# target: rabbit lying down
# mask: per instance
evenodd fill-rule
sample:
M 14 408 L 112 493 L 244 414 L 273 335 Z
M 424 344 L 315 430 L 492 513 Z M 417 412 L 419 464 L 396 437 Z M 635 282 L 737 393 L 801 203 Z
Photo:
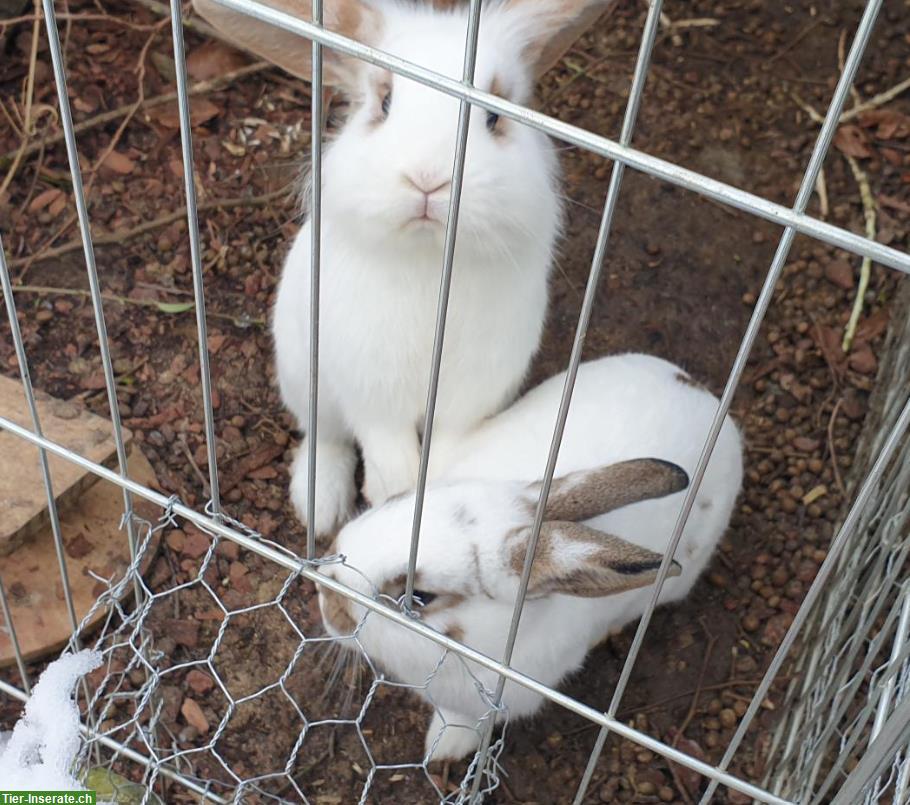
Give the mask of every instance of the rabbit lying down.
M 580 667 L 592 647 L 643 613 L 690 480 L 719 401 L 675 365 L 647 355 L 627 354 L 591 361 L 580 366 L 511 665 L 550 687 Z M 546 459 L 565 377 L 564 373 L 545 381 L 497 416 L 491 418 L 434 463 L 436 478 L 427 486 L 415 583 L 416 609 L 424 623 L 493 658 L 501 657 L 509 627 Z M 490 691 L 496 687 L 497 674 L 450 656 L 437 671 L 441 649 L 430 640 L 399 627 L 332 592 L 320 588 L 320 605 L 327 630 L 335 636 L 356 632 L 367 655 L 395 679 L 420 687 L 432 676 L 423 694 L 437 706 L 425 742 L 432 759 L 458 759 L 477 749 L 477 721 L 489 708 L 477 691 L 475 677 Z M 322 572 L 366 594 L 380 593 L 396 599 L 403 595 L 415 498 L 412 492 L 367 511 L 340 530 L 333 550 L 347 557 L 347 565 L 327 565 Z M 741 437 L 729 417 L 723 426 L 660 599 L 662 603 L 683 599 L 704 569 L 729 522 L 743 476 Z M 531 715 L 542 705 L 542 697 L 514 683 L 506 683 L 503 700 L 511 718 Z

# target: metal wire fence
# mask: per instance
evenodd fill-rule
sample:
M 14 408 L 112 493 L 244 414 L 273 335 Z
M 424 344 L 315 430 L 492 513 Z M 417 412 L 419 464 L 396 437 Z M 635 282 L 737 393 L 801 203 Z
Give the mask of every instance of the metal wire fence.
M 298 773 L 311 736 L 324 724 L 347 725 L 364 748 L 368 770 L 360 801 L 366 801 L 377 773 L 416 769 L 442 801 L 476 802 L 497 785 L 497 760 L 505 739 L 492 740 L 506 681 L 528 688 L 601 727 L 574 802 L 581 803 L 585 797 L 606 738 L 613 733 L 709 779 L 700 803 L 709 802 L 721 784 L 764 803 L 803 802 L 804 792 L 778 784 L 777 794 L 727 771 L 769 688 L 835 571 L 852 558 L 851 541 L 866 532 L 867 503 L 875 500 L 910 423 L 910 401 L 904 386 L 895 401 L 899 413 L 888 423 L 870 470 L 860 486 L 826 559 L 777 651 L 720 762 L 715 767 L 627 725 L 616 717 L 712 452 L 797 232 L 910 274 L 910 256 L 809 216 L 805 212 L 881 7 L 881 0 L 869 0 L 849 51 L 793 206 L 785 207 L 632 148 L 635 124 L 660 19 L 661 0 L 651 0 L 618 142 L 500 98 L 471 86 L 481 21 L 481 0 L 470 0 L 463 70 L 460 82 L 322 28 L 321 0 L 313 0 L 311 23 L 249 0 L 218 0 L 220 4 L 313 41 L 311 398 L 309 432 L 314 433 L 317 395 L 323 47 L 375 64 L 460 99 L 460 115 L 405 598 L 398 601 L 366 596 L 317 572 L 322 563 L 343 560 L 339 557 L 318 557 L 313 535 L 301 558 L 235 522 L 221 509 L 180 2 L 170 2 L 211 499 L 202 511 L 129 478 L 114 376 L 53 1 L 42 0 L 119 464 L 113 471 L 43 437 L 28 373 L 28 360 L 19 330 L 7 266 L 0 241 L 0 276 L 26 397 L 32 414 L 32 429 L 0 417 L 0 426 L 39 448 L 64 594 L 69 598 L 66 564 L 48 462 L 48 454 L 63 457 L 122 489 L 131 564 L 123 576 L 111 581 L 94 606 L 106 613 L 101 635 L 92 639 L 104 652 L 107 672 L 88 702 L 86 763 L 129 759 L 145 768 L 144 782 L 152 790 L 166 779 L 214 801 L 296 798 L 311 802 Z M 509 666 L 595 296 L 608 247 L 618 196 L 627 167 L 784 227 L 770 267 L 727 380 L 644 615 L 639 624 L 607 712 L 600 712 Z M 472 109 L 477 106 L 614 161 L 507 641 L 499 658 L 482 654 L 410 617 L 463 176 L 467 158 L 467 126 Z M 322 586 L 366 608 L 367 617 L 385 618 L 436 643 L 440 647 L 440 662 L 468 662 L 498 674 L 498 684 L 490 691 L 477 684 L 486 714 L 476 725 L 481 745 L 455 793 L 441 790 L 421 758 L 410 764 L 382 764 L 375 758 L 362 725 L 377 692 L 388 680 L 364 657 L 370 675 L 369 693 L 357 711 L 315 719 L 293 688 L 294 671 L 325 640 L 301 629 L 287 593 L 302 579 Z M 204 655 L 185 666 L 204 668 L 223 693 L 226 708 L 209 738 L 192 750 L 181 749 L 161 725 L 163 678 L 174 671 L 166 652 L 155 646 L 154 612 L 191 587 L 206 591 L 217 602 L 209 572 L 219 540 L 232 542 L 278 566 L 286 574 L 278 591 L 253 607 L 229 611 L 222 603 L 218 636 Z M 301 721 L 294 742 L 269 774 L 252 777 L 238 772 L 218 750 L 233 717 L 248 702 L 276 695 Z M 231 625 L 258 612 L 268 612 L 287 623 L 289 661 L 277 678 L 239 694 L 218 664 L 219 649 Z M 210 546 L 188 584 L 154 591 L 142 579 L 141 564 L 155 533 L 178 516 L 212 538 Z M 25 659 L 16 651 L 24 688 L 0 682 L 0 691 L 24 701 L 30 691 Z M 879 763 L 857 765 L 847 783 L 868 786 L 878 777 Z M 158 524 L 150 524 L 137 517 L 134 500 L 143 499 L 161 508 Z M 213 759 L 217 772 L 202 780 L 195 770 L 202 755 Z M 310 501 L 314 501 L 316 439 L 310 438 Z M 880 683 L 903 691 L 903 676 L 879 674 Z M 0 583 L 0 605 L 15 645 L 15 630 Z M 69 600 L 74 646 L 85 638 Z M 881 741 L 871 741 L 873 760 L 893 756 Z M 828 788 L 833 792 L 841 781 L 834 767 Z M 128 694 L 120 683 L 135 675 L 134 688 Z M 906 622 L 893 608 L 888 621 Z M 876 735 L 888 735 L 889 720 Z M 347 639 L 357 644 L 356 630 Z
M 887 738 L 889 723 L 906 733 L 906 708 L 910 667 L 907 639 L 910 635 L 910 586 L 907 581 L 906 564 L 910 543 L 910 464 L 896 459 L 883 475 L 874 504 L 867 507 L 841 554 L 835 576 L 812 615 L 793 665 L 793 680 L 782 708 L 785 715 L 777 729 L 769 760 L 772 790 L 800 802 L 821 802 L 839 792 L 839 801 L 873 803 L 887 798 L 896 803 L 906 802 L 910 772 L 906 734 L 899 743 L 874 752 L 861 770 L 867 748 Z M 866 426 L 868 448 L 873 452 L 881 446 L 882 434 L 897 421 L 902 403 L 900 389 L 910 371 L 910 298 L 905 287 L 901 303 L 895 305 L 896 323 L 881 371 L 877 405 Z

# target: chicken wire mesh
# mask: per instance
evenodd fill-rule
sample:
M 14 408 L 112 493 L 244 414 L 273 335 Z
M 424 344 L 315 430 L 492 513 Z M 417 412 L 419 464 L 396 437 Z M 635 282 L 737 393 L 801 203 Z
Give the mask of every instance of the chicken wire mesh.
M 900 705 L 906 700 L 910 678 L 907 643 L 910 626 L 910 589 L 905 568 L 910 540 L 910 461 L 898 457 L 883 476 L 873 505 L 869 505 L 846 544 L 833 579 L 808 622 L 802 644 L 793 664 L 793 678 L 783 708 L 784 716 L 777 730 L 769 759 L 774 792 L 800 802 L 824 802 L 840 789 L 892 717 L 906 721 Z M 910 298 L 905 287 L 901 303 L 895 304 L 895 323 L 881 372 L 876 412 L 867 425 L 865 450 L 872 454 L 881 447 L 883 435 L 898 419 L 903 403 L 900 391 L 910 371 Z M 887 801 L 901 803 L 907 800 L 910 769 L 905 735 L 896 752 L 883 751 L 881 761 L 887 765 L 864 790 L 856 787 L 853 801 L 868 803 Z
M 661 2 L 650 3 L 621 135 L 618 143 L 493 96 L 471 86 L 481 2 L 471 2 L 463 81 L 450 79 L 304 21 L 247 0 L 218 0 L 225 6 L 292 31 L 314 42 L 313 170 L 318 177 L 321 143 L 321 47 L 328 47 L 381 66 L 461 99 L 461 113 L 452 185 L 458 189 L 466 160 L 466 124 L 472 105 L 495 112 L 615 161 L 527 556 L 511 632 L 501 660 L 486 657 L 420 624 L 408 607 L 420 530 L 420 504 L 415 514 L 408 591 L 403 601 L 366 598 L 318 574 L 320 563 L 344 561 L 339 557 L 317 557 L 314 538 L 309 540 L 306 558 L 298 557 L 227 517 L 220 505 L 205 313 L 180 6 L 174 1 L 171 8 L 209 470 L 210 504 L 201 513 L 129 479 L 120 428 L 115 384 L 53 4 L 43 3 L 117 447 L 119 472 L 101 467 L 44 438 L 34 407 L 6 264 L 2 264 L 3 290 L 33 421 L 32 431 L 3 419 L 0 425 L 39 448 L 64 585 L 66 570 L 46 456 L 49 452 L 75 462 L 124 490 L 124 522 L 133 560 L 125 575 L 108 580 L 94 607 L 105 612 L 103 630 L 90 638 L 104 651 L 106 663 L 87 699 L 85 765 L 110 765 L 128 760 L 144 767 L 145 800 L 150 802 L 153 789 L 172 797 L 165 780 L 216 801 L 308 800 L 306 776 L 320 770 L 333 748 L 312 747 L 320 726 L 346 727 L 363 750 L 366 779 L 360 798 L 364 802 L 377 775 L 416 772 L 441 801 L 477 801 L 498 785 L 497 758 L 505 745 L 502 734 L 494 740 L 494 716 L 502 715 L 501 692 L 506 679 L 528 687 L 602 728 L 575 799 L 582 802 L 607 735 L 615 733 L 705 776 L 710 782 L 700 802 L 710 802 L 719 783 L 767 803 L 802 801 L 803 792 L 772 794 L 725 771 L 795 640 L 833 574 L 854 556 L 850 540 L 859 539 L 866 503 L 875 496 L 877 505 L 893 505 L 896 493 L 878 501 L 881 479 L 899 448 L 910 417 L 904 398 L 896 399 L 902 411 L 883 427 L 877 456 L 820 571 L 717 768 L 623 723 L 616 714 L 709 459 L 796 233 L 803 233 L 908 273 L 910 260 L 905 254 L 810 217 L 805 211 L 882 3 L 867 3 L 793 207 L 787 208 L 629 147 L 661 12 Z M 786 227 L 729 376 L 660 571 L 649 608 L 640 622 L 609 708 L 605 714 L 520 674 L 509 664 L 556 459 L 625 167 L 629 167 Z M 402 687 L 372 664 L 357 643 L 357 629 L 344 639 L 358 650 L 367 677 L 364 697 L 337 704 L 335 713 L 312 714 L 319 697 L 294 677 L 301 668 L 312 667 L 318 679 L 332 677 L 318 655 L 340 642 L 320 637 L 294 608 L 292 589 L 305 580 L 323 585 L 367 608 L 367 617 L 386 617 L 440 645 L 440 663 L 469 661 L 500 674 L 497 690 L 476 687 L 487 713 L 476 726 L 482 745 L 454 792 L 444 791 L 423 758 L 402 764 L 377 760 L 366 724 L 383 690 Z M 225 759 L 219 748 L 234 735 L 231 725 L 249 723 L 243 710 L 268 700 L 298 721 L 282 757 L 274 759 L 270 773 L 253 775 Z M 272 682 L 255 678 L 244 688 L 218 662 L 219 651 L 238 623 L 266 617 L 276 619 L 286 634 L 280 645 L 286 660 Z M 281 583 L 254 606 L 230 610 L 220 599 L 213 560 L 221 540 L 239 545 L 284 569 Z M 150 588 L 139 570 L 156 534 L 179 516 L 211 538 L 190 583 Z M 224 707 L 219 713 L 183 713 L 201 738 L 192 749 L 181 749 L 162 724 L 168 674 L 196 669 L 222 692 Z M 205 597 L 217 628 L 213 641 L 192 662 L 169 666 L 167 625 L 158 616 L 191 593 Z M 417 499 L 424 494 L 459 206 L 457 191 L 452 195 Z M 880 612 L 889 612 L 851 684 L 863 676 L 882 652 L 893 651 L 888 628 L 906 622 L 897 599 L 891 608 L 864 598 L 862 626 L 870 626 Z M 905 679 L 888 671 L 904 658 L 900 651 L 872 677 L 896 705 Z M 879 549 L 862 567 L 900 573 L 899 561 Z M 162 508 L 156 526 L 137 518 L 134 498 L 143 498 Z M 838 740 L 853 750 L 872 709 L 868 706 L 852 717 L 855 729 Z M 28 695 L 28 674 L 20 655 L 24 691 L 2 682 L 0 690 L 20 699 Z M 319 243 L 320 192 L 315 188 L 311 207 L 315 245 Z M 888 780 L 873 784 L 886 789 L 905 773 L 898 764 Z M 72 612 L 75 648 L 84 638 Z M 840 767 L 824 771 L 833 775 L 829 788 L 840 783 Z M 6 627 L 15 635 L 4 595 Z M 321 3 L 314 2 L 313 19 L 321 20 Z M 318 355 L 318 339 L 313 338 L 313 367 Z M 318 255 L 314 260 L 313 279 L 318 284 Z M 811 738 L 819 748 L 830 735 Z M 315 368 L 311 392 L 317 395 Z
M 376 775 L 419 772 L 428 790 L 442 802 L 464 801 L 473 773 L 473 765 L 455 791 L 443 791 L 423 760 L 388 763 L 378 759 L 367 713 L 382 690 L 426 691 L 443 663 L 464 661 L 446 651 L 421 687 L 388 680 L 370 660 L 357 639 L 368 612 L 349 635 L 329 638 L 311 625 L 301 607 L 301 573 L 291 570 L 260 596 L 260 604 L 229 610 L 219 594 L 222 583 L 214 563 L 221 538 L 211 532 L 195 576 L 183 584 L 150 587 L 139 570 L 158 533 L 178 523 L 170 506 L 155 524 L 133 516 L 139 543 L 133 564 L 116 582 L 98 579 L 108 584 L 84 619 L 70 646 L 75 651 L 84 624 L 90 623 L 98 610 L 105 612 L 101 634 L 92 635 L 92 646 L 103 655 L 103 665 L 92 675 L 90 696 L 84 707 L 91 729 L 77 760 L 86 779 L 99 779 L 99 769 L 111 771 L 121 759 L 120 747 L 141 749 L 144 772 L 140 781 L 150 794 L 157 791 L 168 802 L 168 782 L 173 779 L 214 801 L 310 801 L 304 791 L 323 770 L 319 761 L 332 751 L 333 742 L 358 748 L 362 766 L 354 769 L 365 778 L 357 801 L 366 802 Z M 188 725 L 178 737 L 161 718 L 163 711 L 181 704 L 168 682 L 176 676 L 196 673 L 189 677 L 199 692 L 214 686 L 221 694 L 222 708 L 181 705 Z M 251 652 L 260 647 L 249 633 L 264 629 L 273 641 L 267 663 L 260 656 L 247 666 L 222 655 L 223 643 L 249 639 Z M 208 640 L 197 642 L 195 634 L 186 635 L 161 613 L 174 614 L 191 600 L 200 617 L 219 624 Z M 284 753 L 257 753 L 243 736 L 250 728 L 285 730 Z M 244 765 L 221 754 L 226 745 L 257 757 L 246 765 L 258 767 L 259 774 L 243 773 Z M 497 786 L 496 760 L 503 745 L 500 737 L 492 747 L 484 793 Z M 233 520 L 223 520 L 235 529 L 297 561 L 296 556 Z M 479 730 L 500 710 L 478 682 L 478 694 L 489 709 L 478 724 L 458 727 Z M 172 658 L 177 640 L 199 658 L 177 663 Z M 331 555 L 312 562 L 313 567 L 345 561 Z M 138 588 L 142 603 L 136 607 L 130 593 Z M 117 775 L 100 778 L 122 786 Z M 201 610 L 200 598 L 211 605 Z

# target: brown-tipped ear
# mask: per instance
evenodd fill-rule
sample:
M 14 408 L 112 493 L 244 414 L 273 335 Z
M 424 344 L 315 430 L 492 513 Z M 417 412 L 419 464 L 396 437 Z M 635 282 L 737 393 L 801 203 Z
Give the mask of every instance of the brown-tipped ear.
M 553 594 L 560 594 L 582 597 L 602 597 L 650 585 L 656 579 L 662 556 L 618 537 L 600 532 L 587 526 L 573 522 L 545 522 L 542 527 L 529 582 L 529 597 L 538 598 Z M 507 544 L 509 568 L 520 577 L 524 564 L 530 529 L 520 530 Z M 681 567 L 674 560 L 668 575 L 680 575 Z
M 524 53 L 525 58 L 536 76 L 540 76 L 557 63 L 562 56 L 583 33 L 596 22 L 601 15 L 614 4 L 616 0 L 506 0 L 505 7 L 524 16 L 527 21 L 528 41 Z
M 645 500 L 662 497 L 685 489 L 689 483 L 688 475 L 681 467 L 668 461 L 652 458 L 625 461 L 589 470 L 578 471 L 553 480 L 545 512 L 545 520 L 582 521 L 627 505 Z M 540 495 L 540 481 L 528 486 L 532 495 Z
M 312 62 L 311 42 L 305 38 L 227 8 L 212 0 L 193 0 L 193 7 L 197 13 L 230 41 L 238 46 L 271 62 L 293 75 L 307 81 L 311 80 Z M 382 24 L 381 13 L 358 0 L 325 0 L 323 17 L 324 26 L 331 31 L 368 43 L 375 40 Z M 350 86 L 355 79 L 357 67 L 356 60 L 342 56 L 328 48 L 323 48 L 324 84 L 331 86 Z M 263 4 L 305 21 L 312 21 L 312 3 L 308 0 L 261 0 Z

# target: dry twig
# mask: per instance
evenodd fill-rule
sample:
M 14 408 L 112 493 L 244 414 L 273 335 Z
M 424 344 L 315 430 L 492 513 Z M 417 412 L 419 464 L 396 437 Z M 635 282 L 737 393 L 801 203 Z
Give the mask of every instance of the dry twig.
M 163 19 L 154 26 L 144 45 L 140 51 L 134 71 L 137 76 L 138 94 L 138 100 L 130 106 L 124 118 L 108 144 L 88 171 L 89 177 L 83 191 L 83 196 L 87 205 L 89 204 L 92 190 L 100 168 L 116 147 L 129 123 L 141 104 L 144 96 L 145 61 L 149 50 L 154 39 L 163 27 L 168 23 L 168 19 Z M 75 211 L 67 217 L 64 222 L 38 249 L 39 254 L 53 243 L 70 228 L 77 219 L 78 215 Z
M 145 31 L 150 30 L 158 23 L 148 24 L 136 23 L 113 15 L 96 13 L 80 13 L 58 12 L 54 14 L 57 20 L 74 21 L 101 21 L 112 24 L 127 27 L 134 30 Z M 43 21 L 44 17 L 42 13 L 34 13 L 32 14 L 0 20 L 0 29 L 13 25 L 35 21 Z
M 187 211 L 184 206 L 179 209 L 151 221 L 147 221 L 132 228 L 93 237 L 92 241 L 94 246 L 117 244 L 186 217 Z M 258 206 L 288 195 L 287 188 L 257 196 L 215 200 L 197 206 L 200 212 L 212 209 L 227 209 L 246 206 Z M 83 247 L 82 239 L 74 239 L 59 247 L 47 249 L 42 253 L 10 261 L 10 267 L 22 267 L 77 251 Z
M 13 160 L 12 164 L 0 186 L 0 198 L 2 198 L 13 179 L 24 155 L 32 129 L 32 105 L 33 101 L 40 25 L 37 17 L 38 7 L 38 0 L 34 0 L 36 18 L 33 23 L 28 72 L 26 81 L 24 111 L 22 130 L 22 140 Z
M 865 112 L 879 107 L 889 102 L 902 93 L 910 89 L 910 77 L 887 90 L 874 96 L 867 101 L 858 104 L 848 111 L 843 113 L 840 118 L 841 123 L 846 122 L 855 118 Z
M 90 298 L 91 292 L 85 289 L 47 286 L 17 285 L 12 288 L 14 294 L 19 293 L 42 295 L 49 295 L 72 296 Z M 101 298 L 105 301 L 125 305 L 158 309 L 163 312 L 169 312 L 161 307 L 167 304 L 157 300 L 137 299 L 101 292 Z M 244 313 L 236 315 L 206 310 L 206 317 L 223 320 L 236 324 L 241 321 L 246 325 L 266 326 L 265 320 L 261 319 L 247 318 Z M 178 312 L 192 312 L 195 306 L 190 302 Z
M 864 299 L 871 276 L 871 258 L 865 256 L 862 261 L 860 272 L 860 277 L 850 317 L 846 326 L 842 343 L 842 348 L 845 353 L 850 351 L 860 316 L 862 312 Z M 874 240 L 876 236 L 876 208 L 867 175 L 860 167 L 855 158 L 845 155 L 849 165 L 859 187 L 864 213 L 866 235 L 870 240 Z
M 188 87 L 188 95 L 196 95 L 217 90 L 239 79 L 262 71 L 274 65 L 267 62 L 259 61 L 220 76 L 193 84 Z M 132 102 L 82 121 L 74 126 L 74 134 L 79 134 L 89 129 L 115 121 L 129 113 L 135 102 Z M 146 109 L 176 100 L 178 94 L 174 91 L 146 99 L 142 102 L 141 107 Z M 49 147 L 63 140 L 65 135 L 61 131 L 44 138 L 44 144 Z M 24 152 L 25 157 L 39 150 L 40 145 L 35 143 L 28 146 Z M 0 156 L 0 166 L 15 156 L 16 150 Z

